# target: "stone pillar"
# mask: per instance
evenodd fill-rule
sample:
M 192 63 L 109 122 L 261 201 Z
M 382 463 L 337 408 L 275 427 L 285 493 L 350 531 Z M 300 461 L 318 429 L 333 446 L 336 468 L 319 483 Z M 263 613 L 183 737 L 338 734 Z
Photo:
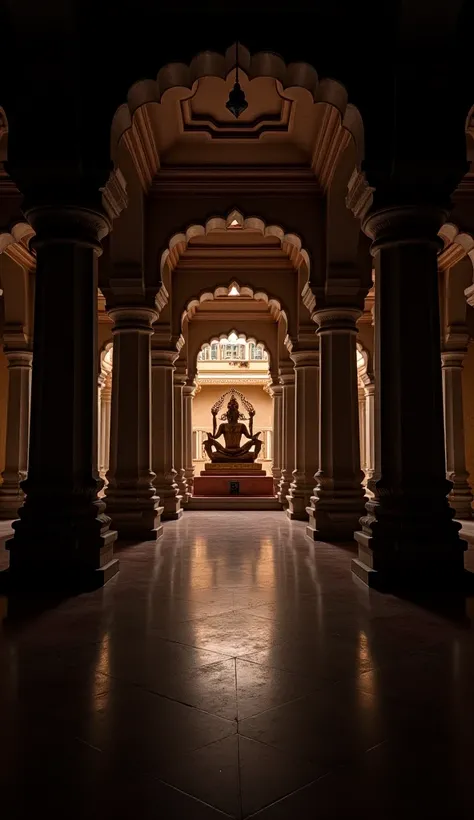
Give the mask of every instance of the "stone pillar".
M 113 544 L 118 534 L 109 529 L 110 519 L 105 514 L 105 504 L 97 495 L 100 484 L 97 471 L 97 291 L 97 256 L 101 253 L 100 238 L 106 234 L 110 226 L 98 205 L 84 205 L 31 206 L 25 201 L 25 212 L 36 233 L 33 242 L 37 256 L 28 479 L 22 484 L 26 495 L 19 520 L 14 523 L 14 537 L 7 543 L 10 550 L 10 566 L 5 580 L 12 586 L 32 586 L 42 592 L 49 586 L 62 592 L 101 585 L 118 571 L 118 562 L 113 556 Z M 58 293 L 65 308 L 58 311 Z
M 185 435 L 184 424 L 184 402 L 183 391 L 187 381 L 186 368 L 181 369 L 176 369 L 174 373 L 174 464 L 176 472 L 176 481 L 180 495 L 182 496 L 183 503 L 187 503 L 189 496 L 185 472 L 185 458 L 184 439 Z
M 154 474 L 151 470 L 151 354 L 150 341 L 157 314 L 154 309 L 142 306 L 124 307 L 111 307 L 108 312 L 114 323 L 113 328 L 114 345 L 113 350 L 112 395 L 110 433 L 110 463 L 107 475 L 106 508 L 121 539 L 139 541 L 154 540 L 162 534 L 159 501 L 153 485 Z M 104 448 L 107 438 L 105 405 L 102 409 Z
M 358 390 L 359 425 L 360 451 L 360 464 L 364 477 L 362 483 L 364 487 L 366 484 L 367 476 L 366 472 L 367 466 L 367 452 L 366 445 L 367 447 L 366 434 L 366 402 L 365 389 L 359 387 Z
M 466 545 L 459 537 L 460 524 L 453 521 L 454 512 L 449 506 L 447 495 L 452 485 L 446 479 L 441 368 L 437 254 L 440 244 L 438 231 L 446 216 L 441 208 L 429 205 L 385 208 L 373 212 L 365 219 L 364 230 L 373 240 L 372 250 L 376 264 L 375 384 L 377 389 L 375 406 L 380 444 L 379 467 L 381 476 L 375 485 L 375 497 L 366 504 L 367 514 L 361 521 L 362 529 L 354 534 L 359 546 L 358 558 L 353 561 L 353 572 L 368 585 L 385 587 L 415 584 L 425 589 L 429 583 L 441 584 L 458 583 L 463 575 L 463 551 Z
M 291 358 L 295 366 L 296 417 L 295 422 L 295 442 L 296 468 L 293 472 L 293 480 L 290 487 L 287 514 L 290 519 L 308 520 L 308 514 L 307 509 L 314 491 L 315 475 L 319 468 L 319 434 L 318 427 L 319 405 L 319 350 L 292 351 Z
M 106 379 L 100 391 L 100 406 L 99 421 L 100 428 L 99 474 L 105 480 L 109 468 L 110 446 L 111 420 L 111 409 L 112 393 L 111 378 L 110 374 Z
M 360 465 L 356 332 L 356 323 L 361 311 L 354 308 L 327 308 L 316 313 L 320 343 L 320 414 L 319 418 L 320 460 L 315 494 L 311 499 L 307 535 L 318 541 L 353 540 L 354 531 L 364 510 L 364 491 L 362 485 L 363 474 Z
M 376 436 L 375 433 L 375 386 L 373 382 L 364 386 L 365 400 L 365 447 L 366 461 L 365 468 L 366 486 L 368 491 L 372 492 L 371 487 L 371 483 L 374 479 L 376 462 L 375 443 Z
M 152 464 L 155 475 L 155 488 L 163 508 L 163 519 L 172 520 L 179 519 L 183 511 L 181 507 L 181 497 L 176 480 L 176 472 L 174 464 L 174 363 L 178 355 L 177 350 L 152 349 Z
M 282 424 L 282 395 L 283 389 L 282 385 L 276 383 L 271 386 L 270 391 L 273 401 L 273 439 L 272 462 L 272 473 L 274 481 L 274 490 L 276 496 L 278 494 L 281 475 Z
M 20 484 L 27 478 L 28 464 L 28 451 L 30 411 L 32 352 L 27 350 L 11 350 L 6 349 L 5 353 L 8 364 L 8 385 L 6 447 L 6 465 L 2 475 L 3 482 L 0 488 L 0 519 L 7 520 L 17 518 L 18 511 L 23 503 L 24 494 Z
M 281 371 L 280 380 L 282 387 L 282 418 L 283 422 L 282 435 L 282 460 L 281 477 L 277 497 L 281 504 L 286 508 L 288 505 L 288 496 L 293 476 L 293 472 L 295 464 L 295 376 L 293 367 Z
M 446 477 L 453 485 L 448 497 L 450 505 L 454 509 L 456 518 L 465 520 L 472 519 L 472 505 L 473 495 L 468 481 L 469 475 L 466 470 L 462 383 L 462 375 L 463 361 L 466 350 L 456 351 L 449 350 L 441 352 L 445 437 L 446 465 Z
M 193 454 L 193 426 L 192 422 L 193 416 L 193 401 L 196 391 L 196 382 L 193 380 L 187 382 L 183 387 L 183 445 L 184 457 L 185 475 L 188 497 L 192 496 L 193 492 L 194 473 Z

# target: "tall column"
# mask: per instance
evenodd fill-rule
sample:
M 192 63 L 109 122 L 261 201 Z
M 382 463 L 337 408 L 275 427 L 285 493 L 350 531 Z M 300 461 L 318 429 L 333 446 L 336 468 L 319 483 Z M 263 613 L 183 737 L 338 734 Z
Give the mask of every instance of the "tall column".
M 343 540 L 353 540 L 353 533 L 364 510 L 364 491 L 362 485 L 363 474 L 360 465 L 356 335 L 356 323 L 361 311 L 354 308 L 326 308 L 316 314 L 320 344 L 320 415 L 319 419 L 320 459 L 315 495 L 311 499 L 307 535 L 316 540 L 326 541 Z
M 27 350 L 11 350 L 6 349 L 5 353 L 8 364 L 8 390 L 6 444 L 6 465 L 2 475 L 3 482 L 0 488 L 0 519 L 7 520 L 17 518 L 18 511 L 23 503 L 24 494 L 20 484 L 27 478 L 28 464 L 28 449 L 30 414 L 31 375 L 32 365 L 32 352 Z
M 152 464 L 155 475 L 155 488 L 163 508 L 163 519 L 172 520 L 179 519 L 183 511 L 181 507 L 181 497 L 176 480 L 176 472 L 174 464 L 174 363 L 178 355 L 177 350 L 152 349 Z
M 463 360 L 467 350 L 449 351 L 441 352 L 445 437 L 446 465 L 446 477 L 453 485 L 448 497 L 450 505 L 454 509 L 456 519 L 472 519 L 472 507 L 473 495 L 468 481 L 469 475 L 466 469 L 462 382 L 462 376 Z
M 464 542 L 459 538 L 460 524 L 453 521 L 454 512 L 449 506 L 447 495 L 452 485 L 446 479 L 444 442 L 442 385 L 440 361 L 440 331 L 437 254 L 440 243 L 437 233 L 446 215 L 440 207 L 422 205 L 379 209 L 367 217 L 363 230 L 373 239 L 372 251 L 376 264 L 375 384 L 377 389 L 375 407 L 380 445 L 380 477 L 375 486 L 375 497 L 366 504 L 367 514 L 362 520 L 362 530 L 354 534 L 359 546 L 358 558 L 353 561 L 353 572 L 369 585 L 388 586 L 417 583 L 424 589 L 429 582 L 444 585 L 462 579 Z
M 97 256 L 101 252 L 100 239 L 110 227 L 99 206 L 87 205 L 30 206 L 26 199 L 25 212 L 36 233 L 33 241 L 37 254 L 30 436 L 28 477 L 22 486 L 26 496 L 19 520 L 14 523 L 14 537 L 7 543 L 10 550 L 10 565 L 6 579 L 10 585 L 29 586 L 44 590 L 49 584 L 62 591 L 100 585 L 117 572 L 119 563 L 113 556 L 113 544 L 118 534 L 110 530 L 104 502 L 98 498 L 97 447 Z M 58 292 L 66 309 L 58 310 Z
M 102 387 L 100 393 L 100 411 L 99 415 L 100 435 L 100 450 L 99 473 L 105 480 L 109 467 L 111 428 L 111 413 L 112 389 L 110 373 Z
M 288 496 L 293 476 L 293 472 L 295 465 L 295 376 L 293 367 L 288 366 L 286 369 L 281 369 L 280 381 L 283 389 L 282 394 L 282 410 L 283 424 L 282 447 L 282 461 L 281 476 L 278 493 L 278 499 L 285 508 L 288 506 Z
M 296 468 L 293 472 L 293 480 L 290 487 L 287 514 L 290 519 L 308 520 L 308 514 L 307 509 L 314 491 L 315 475 L 319 467 L 319 434 L 318 427 L 319 405 L 319 350 L 292 351 L 291 357 L 295 367 L 296 416 L 295 423 L 295 442 Z
M 183 387 L 183 441 L 184 459 L 185 475 L 188 497 L 193 495 L 194 470 L 193 457 L 193 425 L 192 421 L 193 417 L 193 401 L 196 391 L 196 384 L 194 380 L 190 380 Z
M 188 501 L 189 496 L 185 472 L 184 427 L 184 404 L 183 391 L 187 380 L 186 367 L 182 369 L 176 369 L 174 373 L 174 464 L 176 472 L 176 482 L 184 504 Z
M 366 402 L 365 389 L 358 387 L 358 394 L 359 420 L 360 455 L 360 463 L 361 469 L 364 475 L 363 482 L 362 481 L 364 487 L 366 483 L 367 456 L 366 427 Z
M 270 391 L 273 401 L 273 423 L 272 472 L 274 483 L 274 490 L 276 496 L 278 494 L 281 477 L 281 457 L 282 435 L 282 396 L 283 388 L 278 382 L 271 385 Z
M 375 476 L 376 462 L 375 439 L 376 441 L 375 426 L 375 386 L 373 382 L 364 387 L 365 399 L 365 442 L 366 464 L 365 468 L 366 472 L 366 486 L 368 491 L 372 493 L 371 484 Z
M 107 475 L 106 508 L 121 539 L 139 541 L 154 540 L 162 534 L 159 501 L 153 485 L 154 474 L 151 469 L 151 352 L 150 341 L 157 315 L 154 309 L 142 306 L 124 307 L 109 308 L 109 314 L 114 323 L 113 328 L 114 345 L 113 350 L 112 395 L 110 430 L 110 463 Z M 108 441 L 106 408 L 103 404 L 102 413 L 104 442 Z

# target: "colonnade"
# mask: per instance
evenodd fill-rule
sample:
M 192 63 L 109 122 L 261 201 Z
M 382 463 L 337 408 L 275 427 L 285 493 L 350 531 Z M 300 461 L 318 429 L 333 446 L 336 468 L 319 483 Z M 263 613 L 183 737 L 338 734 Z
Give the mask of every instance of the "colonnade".
M 439 213 L 430 209 L 419 218 L 416 209 L 400 209 L 388 222 L 376 214 L 369 219 L 366 230 L 372 235 L 376 270 L 375 383 L 367 385 L 363 412 L 357 381 L 356 338 L 359 309 L 345 306 L 319 309 L 316 315 L 319 349 L 292 350 L 273 385 L 275 434 L 274 477 L 278 496 L 292 518 L 309 518 L 308 535 L 318 541 L 357 540 L 360 551 L 352 569 L 366 582 L 427 572 L 445 578 L 462 570 L 463 545 L 447 493 L 470 515 L 470 498 L 463 456 L 460 370 L 463 358 L 444 351 L 441 365 L 437 268 Z M 110 455 L 105 502 L 97 496 L 101 486 L 97 470 L 98 373 L 97 340 L 97 268 L 95 260 L 108 225 L 101 211 L 63 205 L 59 231 L 54 211 L 38 207 L 27 214 L 36 232 L 37 265 L 29 453 L 27 466 L 26 450 L 32 351 L 9 351 L 7 462 L 0 498 L 3 510 L 25 490 L 26 496 L 10 542 L 10 579 L 20 582 L 44 579 L 79 584 L 101 584 L 118 570 L 112 547 L 117 537 L 144 540 L 155 539 L 161 533 L 161 518 L 178 519 L 187 496 L 192 492 L 192 399 L 197 385 L 175 366 L 178 351 L 154 345 L 154 327 L 157 315 L 154 305 L 110 305 L 114 340 L 110 430 Z M 365 413 L 365 432 L 373 424 L 375 437 L 363 433 L 372 497 L 366 501 L 360 459 L 360 419 Z M 71 313 L 55 311 L 55 296 L 59 289 L 75 308 Z M 61 374 L 61 404 L 57 400 L 58 369 Z M 107 425 L 104 406 L 101 400 L 101 424 Z M 182 421 L 182 435 L 175 428 L 176 417 Z M 413 345 L 419 350 L 416 364 L 412 355 Z M 445 449 L 451 482 L 447 481 Z M 443 437 L 443 408 L 447 434 Z

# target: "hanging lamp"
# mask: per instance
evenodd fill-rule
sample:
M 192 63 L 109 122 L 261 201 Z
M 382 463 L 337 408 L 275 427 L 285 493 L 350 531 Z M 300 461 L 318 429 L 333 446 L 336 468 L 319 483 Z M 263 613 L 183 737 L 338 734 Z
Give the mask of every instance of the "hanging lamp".
M 231 112 L 236 119 L 248 108 L 248 103 L 246 99 L 245 94 L 239 83 L 238 43 L 236 40 L 236 73 L 235 84 L 229 94 L 229 98 L 226 104 L 226 108 Z

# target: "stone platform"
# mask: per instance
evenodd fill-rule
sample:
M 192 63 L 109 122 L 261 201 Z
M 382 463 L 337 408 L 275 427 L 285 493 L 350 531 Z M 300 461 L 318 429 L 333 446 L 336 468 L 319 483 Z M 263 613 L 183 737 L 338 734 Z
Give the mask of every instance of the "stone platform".
M 266 473 L 260 463 L 232 462 L 214 462 L 212 463 L 206 463 L 204 470 L 199 474 L 202 476 L 230 476 L 239 478 L 243 476 L 253 476 L 265 477 Z
M 202 475 L 194 478 L 193 495 L 200 497 L 252 496 L 259 497 L 268 497 L 274 495 L 274 482 L 272 476 L 266 476 L 263 472 L 259 475 L 213 474 Z
M 192 496 L 186 505 L 186 511 L 278 511 L 282 512 L 282 507 L 277 498 L 273 496 L 264 496 L 260 497 L 252 496 L 239 496 L 229 495 L 224 497 L 208 496 Z

